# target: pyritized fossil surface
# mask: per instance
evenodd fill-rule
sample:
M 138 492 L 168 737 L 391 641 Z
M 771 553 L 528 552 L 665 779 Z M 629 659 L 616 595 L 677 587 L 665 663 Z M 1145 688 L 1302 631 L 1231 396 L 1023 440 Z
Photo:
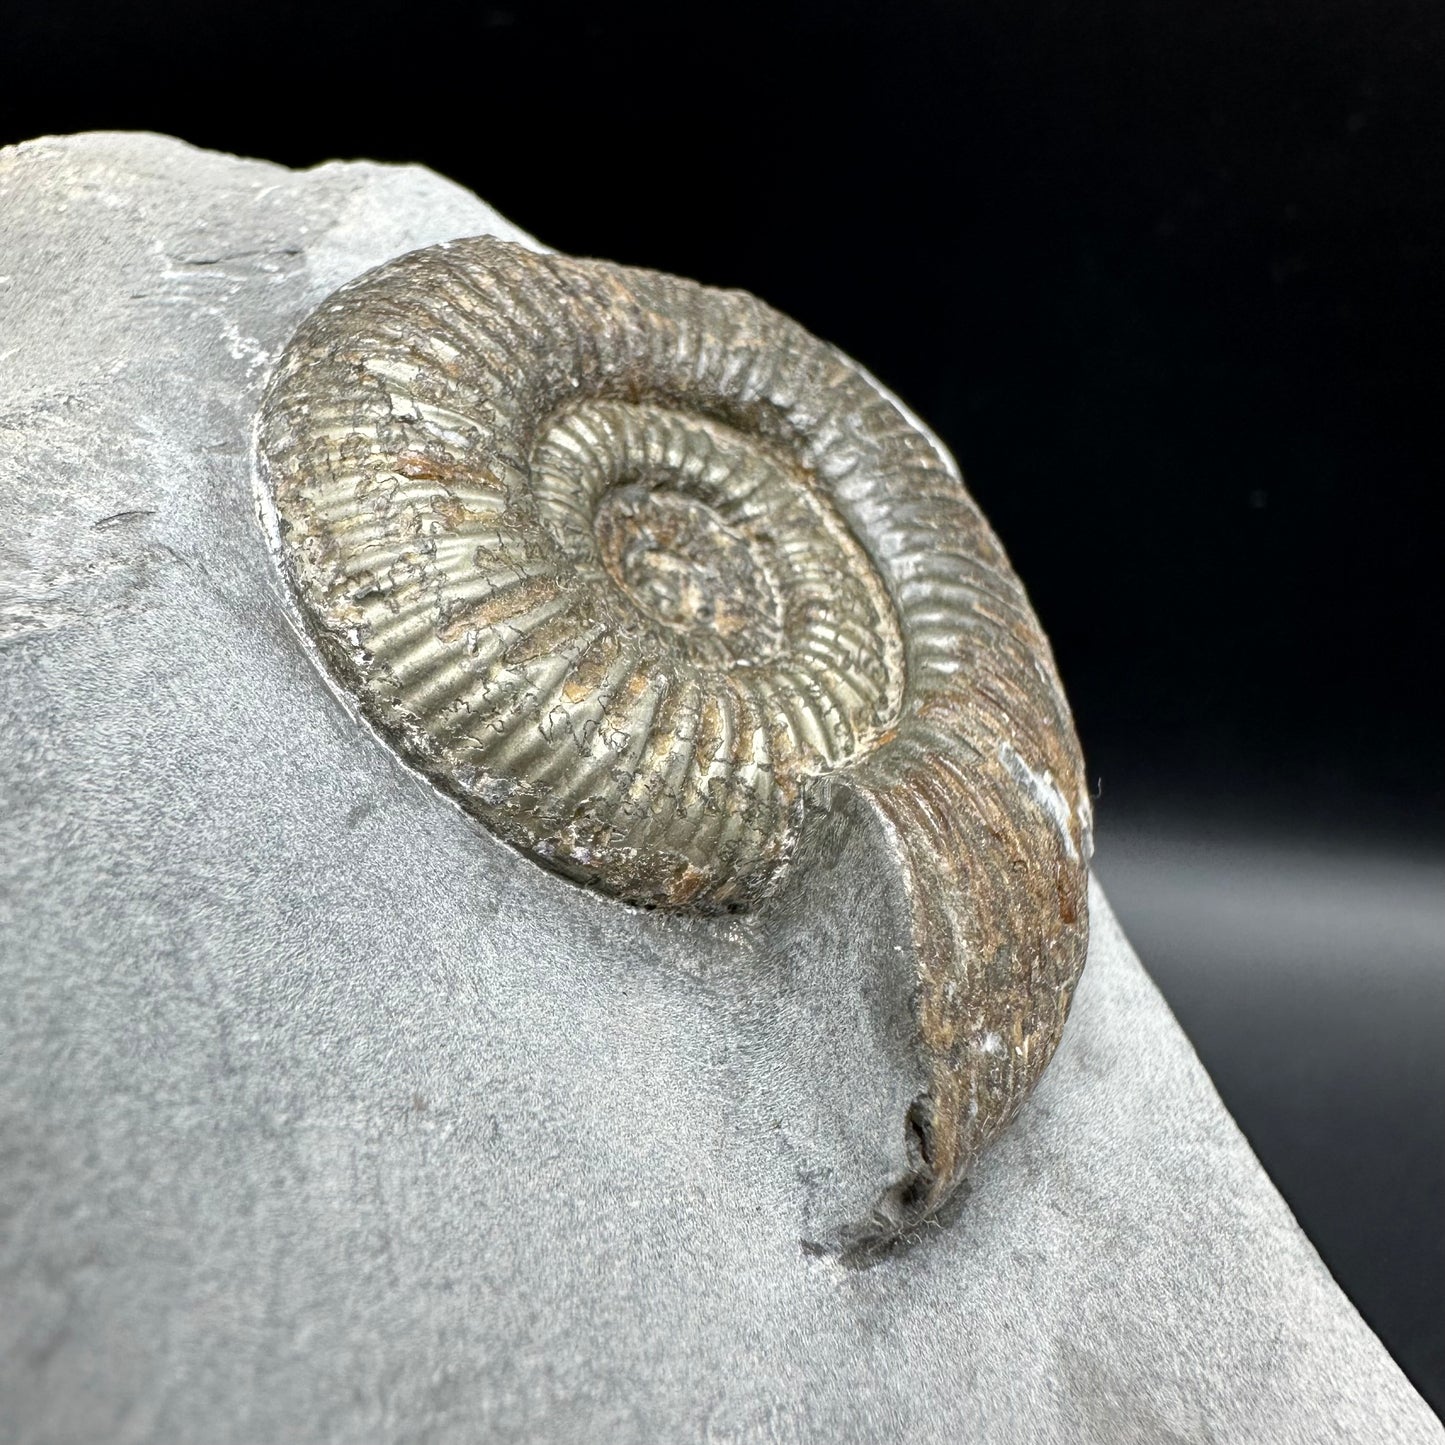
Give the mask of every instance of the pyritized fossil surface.
M 318 306 L 288 347 L 264 400 L 258 448 L 277 546 L 322 658 L 384 738 L 504 839 L 554 869 L 633 905 L 705 913 L 756 908 L 773 894 L 810 824 L 845 794 L 871 811 L 902 869 L 912 915 L 916 1040 L 929 1081 L 904 1118 L 912 1163 L 848 1239 L 889 1238 L 935 1211 L 1019 1107 L 1055 1050 L 1086 953 L 1089 810 L 1079 750 L 1047 644 L 1007 561 L 939 442 L 852 361 L 753 297 L 646 271 L 552 255 L 482 236 L 416 251 L 353 282 Z

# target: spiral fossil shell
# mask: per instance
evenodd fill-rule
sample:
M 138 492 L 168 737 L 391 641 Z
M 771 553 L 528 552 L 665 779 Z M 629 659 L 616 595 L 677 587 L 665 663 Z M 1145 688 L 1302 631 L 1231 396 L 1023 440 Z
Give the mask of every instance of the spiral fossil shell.
M 638 905 L 703 912 L 755 908 L 773 892 L 821 791 L 845 787 L 873 808 L 897 854 L 911 907 L 919 1042 L 931 1083 L 908 1117 L 914 1168 L 877 1207 L 880 1228 L 900 1230 L 936 1209 L 1021 1103 L 1056 1047 L 1087 945 L 1088 808 L 1078 747 L 1050 653 L 1021 588 L 943 448 L 857 365 L 754 298 L 655 273 L 532 251 L 480 237 L 408 254 L 344 287 L 310 315 L 286 351 L 263 402 L 258 455 L 278 523 L 283 564 L 328 667 L 409 760 L 511 844 L 578 881 Z

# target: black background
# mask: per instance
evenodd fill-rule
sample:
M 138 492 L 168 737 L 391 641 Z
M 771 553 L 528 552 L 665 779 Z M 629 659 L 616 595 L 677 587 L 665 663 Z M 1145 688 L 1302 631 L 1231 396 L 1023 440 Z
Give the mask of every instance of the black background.
M 1445 275 L 1445 7 L 1427 0 L 1002 0 L 746 6 L 141 4 L 11 6 L 1 36 L 0 142 L 86 128 L 161 129 L 202 145 L 303 165 L 348 155 L 422 162 L 460 181 L 549 244 L 752 289 L 857 357 L 944 435 L 1012 555 L 1054 643 L 1099 792 L 1100 868 L 1120 913 L 1252 1142 L 1343 1285 L 1437 1409 L 1445 1407 L 1445 784 L 1439 719 Z

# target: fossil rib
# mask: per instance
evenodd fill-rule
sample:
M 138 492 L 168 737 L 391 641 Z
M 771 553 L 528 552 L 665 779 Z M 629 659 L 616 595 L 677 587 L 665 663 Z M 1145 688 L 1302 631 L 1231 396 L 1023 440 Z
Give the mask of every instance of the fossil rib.
M 912 911 L 919 1039 L 931 1085 L 910 1114 L 914 1170 L 879 1202 L 875 1229 L 889 1235 L 935 1211 L 1020 1105 L 1055 1049 L 1086 951 L 1089 812 L 1079 751 L 1049 650 L 1018 582 L 943 447 L 851 361 L 752 297 L 650 272 L 550 255 L 484 237 L 416 251 L 351 283 L 318 307 L 289 345 L 263 403 L 259 457 L 279 522 L 284 566 L 325 659 L 385 738 L 511 844 L 573 879 L 642 906 L 712 912 L 757 906 L 789 863 L 819 778 L 865 799 L 893 840 Z

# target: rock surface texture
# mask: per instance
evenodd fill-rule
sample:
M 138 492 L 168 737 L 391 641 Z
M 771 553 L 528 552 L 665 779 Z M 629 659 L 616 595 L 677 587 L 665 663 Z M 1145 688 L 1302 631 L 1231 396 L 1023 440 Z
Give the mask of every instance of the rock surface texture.
M 1268 1182 L 1095 890 L 1091 955 L 1055 1065 L 943 1225 L 866 1269 L 846 1267 L 812 1241 L 900 1166 L 895 1127 L 919 1083 L 906 1056 L 901 900 L 858 831 L 833 837 L 765 915 L 692 920 L 631 913 L 523 860 L 402 766 L 332 695 L 298 636 L 255 510 L 251 429 L 269 370 L 303 315 L 343 281 L 412 247 L 480 232 L 527 240 L 476 198 L 424 170 L 341 163 L 299 174 L 142 135 L 37 141 L 0 156 L 0 1056 L 0 1440 L 23 1441 L 1154 1442 L 1441 1441 L 1445 1435 L 1336 1287 Z

